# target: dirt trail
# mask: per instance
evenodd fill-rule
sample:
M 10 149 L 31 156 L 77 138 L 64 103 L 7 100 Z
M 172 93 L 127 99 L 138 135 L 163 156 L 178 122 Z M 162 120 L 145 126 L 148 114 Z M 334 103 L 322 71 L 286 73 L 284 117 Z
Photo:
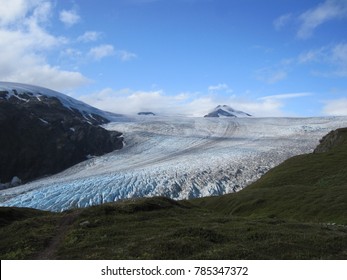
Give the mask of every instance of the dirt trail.
M 54 254 L 63 240 L 66 235 L 68 231 L 76 220 L 81 212 L 80 210 L 76 210 L 71 213 L 69 213 L 62 217 L 57 228 L 55 235 L 51 240 L 47 247 L 36 256 L 35 259 L 42 260 L 50 260 L 54 259 Z

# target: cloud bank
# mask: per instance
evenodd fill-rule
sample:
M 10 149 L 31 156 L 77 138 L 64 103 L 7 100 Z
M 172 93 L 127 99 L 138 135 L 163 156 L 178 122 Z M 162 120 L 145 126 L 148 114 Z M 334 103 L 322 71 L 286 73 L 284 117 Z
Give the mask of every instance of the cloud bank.
M 102 33 L 95 31 L 86 31 L 75 39 L 57 35 L 49 31 L 49 27 L 56 12 L 61 23 L 68 28 L 72 28 L 76 24 L 80 22 L 81 18 L 78 12 L 77 6 L 69 10 L 55 11 L 52 0 L 0 0 L 0 80 L 5 81 L 18 82 L 32 84 L 50 88 L 55 90 L 64 91 L 79 87 L 90 82 L 89 78 L 77 71 L 79 62 L 88 63 L 96 63 L 103 58 L 112 56 L 121 61 L 127 61 L 136 58 L 136 54 L 123 50 L 116 50 L 112 44 L 101 44 L 94 46 L 90 46 L 88 51 L 80 44 L 94 43 L 100 39 Z M 63 69 L 51 62 L 57 60 L 56 57 L 60 57 L 67 61 L 70 69 Z M 77 42 L 81 45 L 76 46 Z
M 334 116 L 347 116 L 347 98 L 339 98 L 341 99 L 336 99 L 323 102 L 325 103 L 325 104 L 323 108 L 323 112 L 325 115 Z
M 235 95 L 226 94 L 230 87 L 225 84 L 219 84 L 222 86 L 212 86 L 208 87 L 205 93 L 182 92 L 175 95 L 168 95 L 163 89 L 144 91 L 140 90 L 124 89 L 116 90 L 107 88 L 93 94 L 82 96 L 81 100 L 98 108 L 115 113 L 128 114 L 136 114 L 141 111 L 151 111 L 157 114 L 166 115 L 181 115 L 195 117 L 202 117 L 213 109 L 218 105 L 226 104 L 238 110 L 244 111 L 258 117 L 277 117 L 287 115 L 282 110 L 287 99 L 299 98 L 310 95 L 312 93 L 292 93 L 267 96 L 253 100 L 239 97 Z M 210 92 L 211 88 L 215 90 L 224 91 L 219 94 Z
M 68 41 L 67 37 L 51 35 L 45 28 L 53 12 L 53 8 L 50 1 L 38 0 L 0 0 L 0 54 L 0 80 L 28 83 L 48 87 L 57 90 L 65 90 L 77 87 L 87 83 L 88 79 L 81 73 L 74 71 L 63 70 L 56 66 L 51 65 L 47 60 L 46 54 L 59 48 L 66 45 Z

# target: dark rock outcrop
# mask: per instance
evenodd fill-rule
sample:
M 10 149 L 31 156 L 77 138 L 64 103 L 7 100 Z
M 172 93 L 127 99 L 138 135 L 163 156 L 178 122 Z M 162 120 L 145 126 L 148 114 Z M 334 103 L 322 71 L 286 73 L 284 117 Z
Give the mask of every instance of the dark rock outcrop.
M 347 128 L 339 128 L 341 129 L 334 130 L 330 132 L 321 139 L 319 144 L 314 151 L 314 153 L 322 153 L 330 151 L 330 150 L 344 142 L 346 143 L 347 135 Z
M 43 176 L 53 174 L 63 170 L 86 159 L 89 155 L 98 156 L 123 147 L 122 133 L 106 130 L 98 125 L 109 122 L 105 117 L 94 114 L 83 115 L 78 109 L 65 107 L 58 98 L 42 95 L 38 98 L 29 92 L 17 94 L 14 89 L 10 95 L 7 91 L 0 91 L 0 183 L 10 182 L 16 176 L 24 182 Z
M 139 112 L 138 115 L 149 115 L 154 116 L 157 115 L 152 112 Z

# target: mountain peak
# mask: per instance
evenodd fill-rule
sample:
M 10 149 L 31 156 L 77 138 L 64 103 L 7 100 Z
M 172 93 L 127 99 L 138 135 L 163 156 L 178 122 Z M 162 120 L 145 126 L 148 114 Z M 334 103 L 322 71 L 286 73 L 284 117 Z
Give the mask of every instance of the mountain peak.
M 203 117 L 250 117 L 251 115 L 242 111 L 238 111 L 227 105 L 218 105 L 215 109 Z
M 86 120 L 94 124 L 100 124 L 108 122 L 114 117 L 118 117 L 122 115 L 106 112 L 91 106 L 81 101 L 75 99 L 69 96 L 59 92 L 38 86 L 31 85 L 19 83 L 7 82 L 0 82 L 0 100 L 6 100 L 12 103 L 18 103 L 39 102 L 44 103 L 48 101 L 57 100 L 66 108 L 73 112 L 78 113 Z

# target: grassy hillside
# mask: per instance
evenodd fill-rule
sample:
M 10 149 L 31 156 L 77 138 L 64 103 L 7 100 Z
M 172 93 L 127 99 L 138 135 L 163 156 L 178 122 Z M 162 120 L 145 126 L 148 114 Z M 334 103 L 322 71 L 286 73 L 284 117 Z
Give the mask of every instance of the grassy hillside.
M 243 216 L 255 218 L 268 217 L 274 217 L 299 221 L 310 222 L 319 222 L 347 224 L 347 129 L 340 129 L 335 140 L 335 145 L 330 142 L 330 148 L 326 148 L 326 152 L 315 153 L 297 156 L 289 159 L 280 165 L 270 171 L 257 181 L 238 193 L 217 197 L 200 199 L 195 201 L 195 204 L 219 211 L 225 214 Z M 329 142 L 329 138 L 326 138 L 317 149 L 325 146 Z
M 335 136 L 325 139 L 317 153 L 292 158 L 270 171 L 258 181 L 240 192 L 219 197 L 213 197 L 184 201 L 175 201 L 161 197 L 130 200 L 60 213 L 52 213 L 29 209 L 9 208 L 0 208 L 0 259 L 347 259 L 347 130 L 339 130 Z

